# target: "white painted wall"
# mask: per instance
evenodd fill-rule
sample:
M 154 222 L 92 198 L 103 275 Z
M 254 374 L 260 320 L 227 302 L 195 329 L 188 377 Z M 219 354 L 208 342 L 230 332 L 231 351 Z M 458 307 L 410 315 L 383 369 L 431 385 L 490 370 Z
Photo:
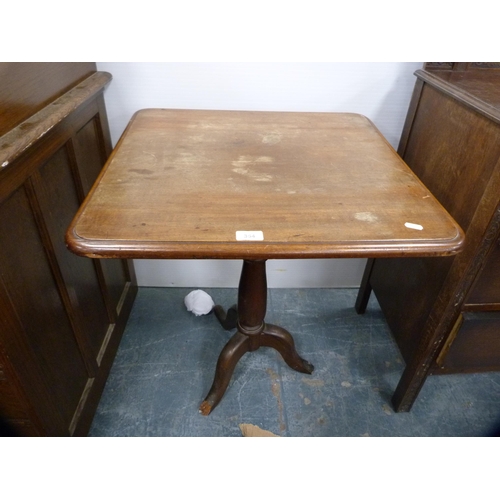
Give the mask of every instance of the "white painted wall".
M 361 113 L 369 117 L 396 149 L 398 143 L 415 81 L 414 73 L 423 63 L 360 63 L 155 63 L 122 63 L 102 62 L 97 64 L 98 69 L 112 73 L 114 79 L 104 93 L 113 144 L 117 142 L 133 113 L 141 108 L 158 107 L 169 108 L 288 111 L 347 112 Z M 135 264 L 139 286 L 166 286 L 199 288 L 220 287 L 237 287 L 241 263 L 237 261 L 179 261 L 136 260 Z M 268 261 L 268 287 L 358 287 L 364 267 L 365 259 L 282 260 Z

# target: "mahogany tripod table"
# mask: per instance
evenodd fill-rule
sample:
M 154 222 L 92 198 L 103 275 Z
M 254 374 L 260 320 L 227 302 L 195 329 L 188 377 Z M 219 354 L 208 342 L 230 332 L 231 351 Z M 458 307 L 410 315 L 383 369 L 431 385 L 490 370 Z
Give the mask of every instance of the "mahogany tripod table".
M 206 416 L 222 399 L 238 360 L 247 352 L 266 346 L 275 348 L 292 369 L 310 374 L 314 367 L 298 355 L 290 332 L 265 322 L 267 288 L 265 265 L 267 259 L 440 256 L 452 255 L 460 251 L 464 239 L 462 230 L 405 164 L 368 119 L 360 115 L 343 113 L 250 112 L 146 109 L 135 114 L 67 232 L 67 246 L 77 254 L 93 258 L 202 259 L 241 259 L 243 264 L 238 293 L 238 304 L 226 313 L 219 305 L 214 312 L 225 329 L 238 328 L 220 354 L 212 387 L 199 409 Z

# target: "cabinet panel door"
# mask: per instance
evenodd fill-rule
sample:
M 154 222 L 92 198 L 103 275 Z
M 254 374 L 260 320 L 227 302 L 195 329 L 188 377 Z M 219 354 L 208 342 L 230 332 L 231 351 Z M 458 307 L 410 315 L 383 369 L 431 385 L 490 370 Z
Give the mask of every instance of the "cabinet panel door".
M 488 255 L 485 265 L 483 269 L 477 278 L 466 300 L 466 305 L 475 305 L 482 306 L 491 310 L 500 310 L 500 240 L 498 240 Z
M 94 262 L 90 259 L 79 257 L 68 250 L 65 244 L 65 232 L 79 206 L 77 191 L 74 183 L 68 155 L 66 149 L 62 148 L 46 163 L 39 170 L 39 180 L 36 192 L 43 216 L 63 279 L 71 301 L 71 313 L 91 348 L 93 358 L 96 359 L 106 334 L 109 324 L 107 313 L 103 297 L 100 291 L 99 283 Z
M 17 339 L 13 337 L 19 332 L 2 331 L 2 338 L 6 352 L 16 352 L 16 363 L 19 379 L 23 379 L 21 372 L 33 358 L 37 360 L 36 370 L 48 391 L 53 395 L 52 401 L 58 401 L 56 410 L 69 427 L 72 418 L 88 379 L 86 368 L 77 343 L 34 218 L 28 197 L 23 187 L 14 192 L 0 207 L 0 269 L 1 277 L 9 296 L 10 303 L 25 333 L 24 338 L 31 355 L 26 357 L 16 346 Z
M 497 370 L 500 368 L 500 312 L 482 312 L 478 313 L 463 313 L 463 322 L 444 359 L 441 369 L 444 372 L 459 372 Z

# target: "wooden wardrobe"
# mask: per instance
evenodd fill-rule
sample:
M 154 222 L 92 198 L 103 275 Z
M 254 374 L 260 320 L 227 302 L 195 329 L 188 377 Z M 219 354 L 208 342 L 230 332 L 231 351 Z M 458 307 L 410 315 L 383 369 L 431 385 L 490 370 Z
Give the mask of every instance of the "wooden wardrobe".
M 66 249 L 64 237 L 66 229 L 111 152 L 111 144 L 103 95 L 112 75 L 96 71 L 96 63 L 0 63 L 0 417 L 3 433 L 24 436 L 81 436 L 87 434 L 137 291 L 133 268 L 130 262 L 115 260 L 93 260 L 78 257 Z

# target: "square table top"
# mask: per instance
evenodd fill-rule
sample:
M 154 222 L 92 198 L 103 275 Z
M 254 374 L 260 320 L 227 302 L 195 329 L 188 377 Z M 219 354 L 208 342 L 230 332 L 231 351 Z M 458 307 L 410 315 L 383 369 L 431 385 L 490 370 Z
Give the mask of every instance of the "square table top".
M 93 257 L 147 258 L 227 258 L 236 259 L 417 256 L 451 255 L 460 251 L 465 237 L 462 230 L 398 155 L 372 123 L 363 115 L 346 113 L 272 112 L 144 109 L 135 114 L 68 230 L 66 238 L 68 247 L 77 254 Z

